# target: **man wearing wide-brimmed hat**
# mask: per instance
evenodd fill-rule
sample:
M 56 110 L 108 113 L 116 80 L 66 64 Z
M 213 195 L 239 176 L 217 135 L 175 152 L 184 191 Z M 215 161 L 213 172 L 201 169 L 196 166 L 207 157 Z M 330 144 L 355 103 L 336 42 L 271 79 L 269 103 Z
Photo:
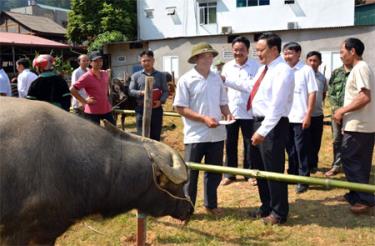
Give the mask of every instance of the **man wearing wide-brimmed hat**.
M 226 137 L 225 127 L 218 122 L 224 117 L 227 122 L 235 119 L 229 111 L 227 95 L 220 76 L 210 70 L 213 60 L 219 53 L 205 42 L 194 45 L 188 62 L 196 65 L 192 69 L 183 75 L 178 81 L 174 103 L 178 113 L 183 116 L 184 130 L 185 160 L 200 163 L 204 156 L 206 164 L 222 165 L 224 141 Z M 221 215 L 222 211 L 218 209 L 217 200 L 217 188 L 221 179 L 221 174 L 205 173 L 204 180 L 204 205 L 208 213 L 215 215 Z M 191 200 L 195 203 L 197 193 L 198 171 L 190 170 L 190 179 L 185 186 L 185 193 L 190 196 Z

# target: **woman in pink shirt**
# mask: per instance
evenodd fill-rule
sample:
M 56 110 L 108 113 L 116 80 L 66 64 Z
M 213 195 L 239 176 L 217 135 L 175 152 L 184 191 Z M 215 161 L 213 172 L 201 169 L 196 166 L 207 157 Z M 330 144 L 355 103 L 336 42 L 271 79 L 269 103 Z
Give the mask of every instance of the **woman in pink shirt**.
M 103 61 L 101 53 L 97 51 L 93 51 L 89 56 L 91 69 L 79 78 L 77 82 L 70 88 L 71 93 L 84 107 L 84 112 L 87 118 L 97 124 L 99 124 L 101 119 L 105 119 L 116 125 L 112 114 L 112 108 L 111 104 L 108 99 L 109 91 L 108 92 L 109 84 L 109 76 L 107 71 L 101 70 L 103 65 Z M 86 91 L 88 96 L 86 99 L 80 96 L 78 92 L 82 87 Z

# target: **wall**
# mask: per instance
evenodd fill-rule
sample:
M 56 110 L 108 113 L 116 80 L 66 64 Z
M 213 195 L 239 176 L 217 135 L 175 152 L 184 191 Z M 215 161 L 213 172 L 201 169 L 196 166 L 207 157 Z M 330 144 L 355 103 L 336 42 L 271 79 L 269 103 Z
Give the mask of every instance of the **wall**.
M 147 40 L 177 37 L 184 37 L 200 35 L 211 35 L 220 34 L 222 26 L 231 26 L 234 33 L 261 32 L 265 30 L 287 30 L 288 22 L 297 22 L 298 28 L 313 28 L 343 26 L 350 26 L 354 24 L 354 0 L 295 0 L 296 3 L 291 5 L 285 4 L 283 0 L 274 1 L 270 0 L 270 5 L 251 7 L 244 7 L 236 8 L 236 0 L 216 0 L 217 4 L 217 25 L 199 25 L 199 15 L 197 1 L 189 0 L 138 0 L 139 39 Z M 175 7 L 176 14 L 172 15 L 167 15 L 166 7 Z M 147 18 L 144 10 L 149 10 L 153 13 L 153 18 Z

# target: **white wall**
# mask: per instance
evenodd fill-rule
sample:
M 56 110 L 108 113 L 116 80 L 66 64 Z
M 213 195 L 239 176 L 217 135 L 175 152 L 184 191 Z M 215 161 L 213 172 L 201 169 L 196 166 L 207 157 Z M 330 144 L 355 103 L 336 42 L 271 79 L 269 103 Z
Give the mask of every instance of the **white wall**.
M 236 7 L 236 0 L 216 0 L 217 4 L 217 25 L 199 25 L 199 14 L 197 6 L 199 1 L 195 0 L 138 0 L 139 39 L 144 40 L 149 40 L 176 37 L 184 37 L 202 35 L 211 35 L 220 34 L 222 26 L 231 26 L 234 33 L 261 32 L 267 30 L 287 30 L 288 22 L 296 22 L 299 28 L 311 28 L 345 26 L 352 26 L 354 23 L 354 0 L 296 0 L 295 4 L 290 5 L 284 4 L 284 0 L 270 0 L 270 5 L 251 7 Z M 175 15 L 167 15 L 166 7 L 175 7 L 176 12 Z M 148 9 L 152 10 L 153 18 L 147 18 L 144 11 Z

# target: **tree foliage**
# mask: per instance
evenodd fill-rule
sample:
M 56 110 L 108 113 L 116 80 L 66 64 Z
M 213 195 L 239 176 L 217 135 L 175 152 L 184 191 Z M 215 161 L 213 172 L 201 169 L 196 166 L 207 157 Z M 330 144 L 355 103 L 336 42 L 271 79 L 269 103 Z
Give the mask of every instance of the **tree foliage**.
M 123 41 L 125 38 L 123 34 L 121 32 L 117 31 L 108 31 L 98 35 L 96 39 L 92 42 L 91 42 L 89 46 L 88 51 L 99 50 L 103 47 L 103 45 L 110 42 Z
M 72 10 L 68 16 L 67 37 L 73 42 L 80 43 L 87 41 L 90 43 L 94 42 L 99 36 L 97 35 L 102 34 L 101 39 L 102 41 L 106 37 L 110 39 L 119 37 L 118 33 L 122 34 L 124 40 L 130 40 L 135 39 L 136 35 L 136 0 L 71 0 Z

